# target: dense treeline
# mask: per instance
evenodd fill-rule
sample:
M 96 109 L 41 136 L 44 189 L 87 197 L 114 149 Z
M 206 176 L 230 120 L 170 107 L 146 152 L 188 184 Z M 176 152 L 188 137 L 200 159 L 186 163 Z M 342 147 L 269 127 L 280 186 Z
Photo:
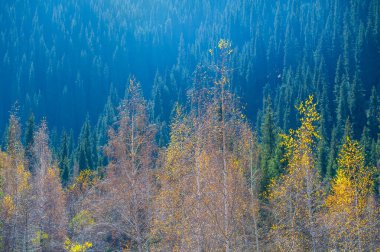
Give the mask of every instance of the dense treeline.
M 0 251 L 120 251 L 124 250 L 247 251 L 253 250 L 288 251 L 322 250 L 373 251 L 379 249 L 380 141 L 380 0 L 296 0 L 274 1 L 250 0 L 191 1 L 147 0 L 91 0 L 87 1 L 29 0 L 3 1 L 0 5 Z
M 167 147 L 158 147 L 158 124 L 149 119 L 149 107 L 138 81 L 130 79 L 125 96 L 116 108 L 109 106 L 106 110 L 113 114 L 105 117 L 103 123 L 109 127 L 101 151 L 105 154 L 97 156 L 99 146 L 94 141 L 90 121 L 83 124 L 77 149 L 73 150 L 68 134 L 63 134 L 59 151 L 52 151 L 46 120 L 42 120 L 36 127 L 31 116 L 23 135 L 19 118 L 15 111 L 10 114 L 6 150 L 0 153 L 1 202 L 0 249 L 6 251 L 117 251 L 127 250 L 140 251 L 253 251 L 324 251 L 329 250 L 374 251 L 380 248 L 380 210 L 375 186 L 380 171 L 365 157 L 369 153 L 356 139 L 348 122 L 338 149 L 334 174 L 323 174 L 324 167 L 320 160 L 322 133 L 320 126 L 323 117 L 319 111 L 319 103 L 312 95 L 296 105 L 299 120 L 297 129 L 281 134 L 276 126 L 270 103 L 268 99 L 261 128 L 261 137 L 254 132 L 242 110 L 241 100 L 232 91 L 230 60 L 234 53 L 228 40 L 220 40 L 217 46 L 209 50 L 211 64 L 197 68 L 194 73 L 193 88 L 188 91 L 186 104 L 176 104 L 170 126 L 170 137 Z M 379 160 L 380 149 L 378 140 L 374 159 Z M 27 140 L 22 145 L 22 134 Z M 75 160 L 71 170 L 70 160 Z
M 115 106 L 124 95 L 125 84 L 132 74 L 141 81 L 145 97 L 151 98 L 150 114 L 163 128 L 163 143 L 167 143 L 169 120 L 176 102 L 184 103 L 186 99 L 186 90 L 192 86 L 192 73 L 198 63 L 209 63 L 210 58 L 207 52 L 221 37 L 233 41 L 234 51 L 230 66 L 236 70 L 232 77 L 235 92 L 240 96 L 246 106 L 247 116 L 259 125 L 263 116 L 262 112 L 258 113 L 267 97 L 271 97 L 277 125 L 285 130 L 296 125 L 296 112 L 293 104 L 299 102 L 313 92 L 320 101 L 325 145 L 329 146 L 332 140 L 341 138 L 346 120 L 349 116 L 355 136 L 360 138 L 366 124 L 365 112 L 370 108 L 370 97 L 375 101 L 379 91 L 380 67 L 379 37 L 380 15 L 379 0 L 326 0 L 310 1 L 306 0 L 268 1 L 253 0 L 245 1 L 170 1 L 166 0 L 154 1 L 102 1 L 32 1 L 2 1 L 0 19 L 2 34 L 0 41 L 0 89 L 0 121 L 5 122 L 12 106 L 17 102 L 20 107 L 20 118 L 24 123 L 32 111 L 38 119 L 46 116 L 53 130 L 60 134 L 64 127 L 68 132 L 71 128 L 76 138 L 87 114 L 93 127 L 108 97 Z M 370 138 L 375 139 L 378 132 L 377 126 L 372 124 L 365 129 Z M 0 129 L 4 133 L 5 123 L 1 124 Z

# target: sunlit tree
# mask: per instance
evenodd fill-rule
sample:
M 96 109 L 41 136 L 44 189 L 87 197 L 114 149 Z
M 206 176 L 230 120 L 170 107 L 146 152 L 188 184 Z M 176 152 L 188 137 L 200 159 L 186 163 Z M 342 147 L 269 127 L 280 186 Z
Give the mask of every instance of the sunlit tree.
M 379 210 L 377 207 L 374 196 L 374 183 L 373 174 L 374 170 L 365 166 L 365 161 L 363 149 L 357 141 L 353 141 L 348 137 L 339 154 L 338 161 L 338 171 L 336 176 L 332 183 L 331 193 L 327 198 L 325 204 L 327 209 L 326 216 L 326 224 L 328 228 L 330 249 L 353 251 L 374 251 L 378 240 Z
M 317 219 L 317 214 L 318 208 L 322 205 L 321 188 L 319 173 L 315 165 L 316 155 L 316 140 L 320 138 L 316 129 L 316 124 L 320 117 L 316 109 L 316 105 L 313 101 L 313 97 L 311 95 L 307 100 L 303 102 L 297 107 L 300 115 L 300 127 L 296 130 L 290 130 L 289 135 L 283 135 L 283 144 L 286 150 L 285 157 L 288 163 L 284 174 L 270 185 L 269 190 L 269 197 L 272 213 L 274 220 L 270 232 L 271 248 L 275 250 L 288 251 L 301 250 L 310 250 L 314 251 L 318 250 L 320 234 Z

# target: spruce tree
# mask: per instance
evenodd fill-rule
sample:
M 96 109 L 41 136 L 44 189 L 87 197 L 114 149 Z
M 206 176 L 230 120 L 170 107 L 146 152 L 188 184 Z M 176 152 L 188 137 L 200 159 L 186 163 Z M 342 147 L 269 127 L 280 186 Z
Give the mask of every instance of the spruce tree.
M 70 168 L 71 170 L 70 157 L 69 138 L 68 134 L 64 130 L 61 137 L 60 149 L 59 154 L 59 166 L 61 173 L 62 184 L 65 186 L 67 185 L 70 179 L 71 173 Z
M 260 153 L 261 179 L 261 190 L 264 191 L 272 178 L 277 174 L 276 168 L 271 160 L 275 157 L 276 141 L 276 128 L 272 108 L 271 99 L 269 96 L 266 101 L 265 109 L 261 127 L 261 149 Z
M 375 87 L 373 87 L 370 99 L 368 114 L 367 119 L 367 126 L 369 130 L 369 134 L 372 139 L 377 139 L 377 137 L 379 133 L 379 121 L 380 111 L 379 107 L 380 105 L 378 96 Z
M 328 151 L 327 164 L 325 178 L 328 180 L 334 177 L 337 169 L 337 164 L 336 159 L 338 150 L 337 149 L 338 144 L 337 129 L 338 128 L 334 127 L 331 134 L 331 138 L 330 145 Z
M 93 156 L 92 137 L 90 121 L 88 115 L 82 127 L 80 135 L 78 140 L 77 155 L 77 159 L 79 167 L 79 172 L 83 170 L 88 169 L 92 170 L 96 167 L 94 167 Z

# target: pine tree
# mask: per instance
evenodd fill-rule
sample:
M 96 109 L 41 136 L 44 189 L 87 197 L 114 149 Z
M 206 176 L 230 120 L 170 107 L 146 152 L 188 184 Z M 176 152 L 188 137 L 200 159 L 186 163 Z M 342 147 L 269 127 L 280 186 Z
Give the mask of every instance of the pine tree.
M 72 174 L 71 169 L 70 157 L 71 155 L 69 145 L 69 137 L 65 130 L 62 132 L 61 141 L 59 155 L 59 163 L 58 163 L 61 173 L 61 177 L 63 186 L 64 186 L 68 185 L 70 178 Z
M 82 127 L 78 141 L 77 157 L 79 168 L 79 172 L 88 169 L 92 170 L 95 169 L 94 162 L 93 146 L 92 139 L 92 134 L 90 122 L 88 115 Z
M 96 146 L 97 146 L 98 160 L 97 167 L 102 167 L 106 165 L 107 165 L 107 158 L 104 154 L 102 147 L 107 144 L 108 134 L 108 128 L 115 122 L 116 118 L 115 111 L 112 98 L 111 95 L 107 98 L 107 102 L 103 110 L 103 112 L 99 117 L 96 128 L 97 141 Z
M 326 174 L 325 176 L 327 180 L 331 179 L 334 176 L 337 169 L 337 164 L 336 162 L 338 141 L 337 136 L 337 131 L 336 127 L 334 127 L 331 134 L 331 138 L 330 145 L 328 151 L 328 158 L 326 170 Z
M 351 84 L 349 92 L 348 101 L 348 107 L 350 111 L 350 118 L 351 120 L 353 133 L 356 138 L 359 138 L 362 132 L 364 126 L 366 122 L 366 119 L 364 105 L 365 105 L 363 93 L 363 89 L 362 82 L 359 76 L 360 73 L 356 72 L 355 75 L 353 82 Z
M 363 131 L 360 140 L 360 144 L 363 148 L 363 154 L 365 158 L 365 165 L 368 166 L 374 166 L 374 164 L 372 161 L 372 142 L 370 138 L 370 133 L 369 129 L 365 126 L 363 129 Z
M 380 112 L 379 105 L 380 107 L 379 98 L 377 94 L 375 86 L 372 89 L 372 91 L 370 99 L 368 114 L 367 119 L 367 126 L 369 130 L 369 134 L 372 139 L 377 139 L 377 137 L 379 133 L 379 129 L 380 125 L 379 124 L 380 116 Z
M 266 107 L 263 118 L 261 126 L 261 154 L 260 152 L 261 160 L 261 165 L 260 163 L 261 169 L 261 190 L 265 191 L 267 186 L 270 182 L 272 178 L 276 177 L 279 173 L 279 172 L 272 162 L 275 157 L 276 143 L 277 136 L 276 138 L 276 129 L 274 119 L 274 117 L 271 106 L 271 100 L 269 96 L 266 102 Z

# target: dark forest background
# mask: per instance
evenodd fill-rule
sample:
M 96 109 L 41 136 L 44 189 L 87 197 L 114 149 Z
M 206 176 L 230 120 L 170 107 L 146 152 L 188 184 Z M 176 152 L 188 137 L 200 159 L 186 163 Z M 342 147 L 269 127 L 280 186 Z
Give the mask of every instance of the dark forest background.
M 296 126 L 296 110 L 294 106 L 311 94 L 315 95 L 322 118 L 320 125 L 323 139 L 320 158 L 325 165 L 336 155 L 338 143 L 349 127 L 352 131 L 354 138 L 365 141 L 366 148 L 374 150 L 379 131 L 378 112 L 378 95 L 380 84 L 380 5 L 378 0 L 362 1 L 323 0 L 317 1 L 262 1 L 258 0 L 244 1 L 121 1 L 117 0 L 109 1 L 25 1 L 2 1 L 0 17 L 1 34 L 0 41 L 0 116 L 3 148 L 6 144 L 8 115 L 12 111 L 17 111 L 25 128 L 33 126 L 33 122 L 46 117 L 51 131 L 51 144 L 58 154 L 62 139 L 67 139 L 75 152 L 79 152 L 81 143 L 87 141 L 87 148 L 91 148 L 90 168 L 94 168 L 98 158 L 102 153 L 100 146 L 104 145 L 108 128 L 114 120 L 114 108 L 124 96 L 129 77 L 134 76 L 141 84 L 144 95 L 149 101 L 150 118 L 159 127 L 158 142 L 162 147 L 168 143 L 169 127 L 174 105 L 186 103 L 187 91 L 194 86 L 194 70 L 209 63 L 211 58 L 209 50 L 215 47 L 221 37 L 232 42 L 234 52 L 230 63 L 232 90 L 241 97 L 245 112 L 252 123 L 252 127 L 260 133 L 267 106 L 272 110 L 276 126 L 283 130 Z M 374 164 L 375 158 L 369 159 Z

